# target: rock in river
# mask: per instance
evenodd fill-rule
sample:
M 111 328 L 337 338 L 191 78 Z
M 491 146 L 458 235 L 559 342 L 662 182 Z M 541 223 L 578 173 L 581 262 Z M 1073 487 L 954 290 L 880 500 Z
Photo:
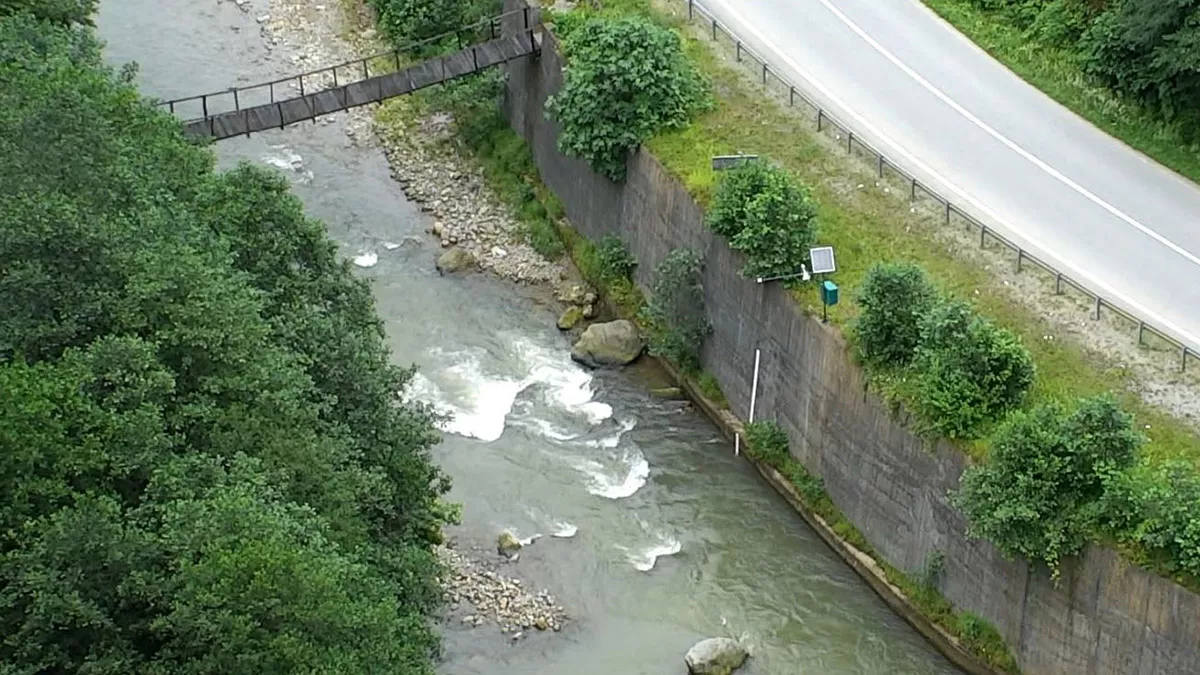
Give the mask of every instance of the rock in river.
M 744 663 L 748 655 L 745 649 L 734 639 L 722 638 L 708 638 L 697 643 L 685 654 L 685 662 L 691 675 L 729 675 Z
M 510 557 L 520 551 L 522 544 L 511 532 L 505 531 L 498 536 L 497 543 L 497 550 L 502 555 Z
M 571 355 L 572 359 L 586 366 L 595 367 L 610 365 L 624 365 L 631 362 L 639 356 L 644 346 L 633 323 L 627 320 L 618 320 L 613 322 L 591 324 L 582 334 L 572 350 Z
M 561 330 L 568 331 L 576 327 L 584 317 L 584 310 L 577 306 L 571 306 L 562 314 L 557 323 L 557 327 Z
M 441 274 L 452 273 L 472 268 L 476 265 L 476 261 L 474 257 L 471 253 L 459 247 L 455 246 L 448 249 L 439 257 L 436 263 L 436 268 Z

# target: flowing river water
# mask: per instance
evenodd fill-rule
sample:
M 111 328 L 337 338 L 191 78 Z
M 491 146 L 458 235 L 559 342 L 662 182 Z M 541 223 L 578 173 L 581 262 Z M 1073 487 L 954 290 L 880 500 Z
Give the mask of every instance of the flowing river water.
M 455 480 L 451 498 L 464 505 L 464 522 L 452 535 L 478 550 L 489 547 L 500 530 L 510 527 L 522 537 L 545 534 L 504 570 L 556 595 L 572 619 L 561 633 L 534 631 L 515 643 L 490 624 L 471 628 L 452 622 L 445 627 L 446 657 L 439 671 L 448 674 L 644 675 L 683 672 L 682 654 L 696 639 L 717 635 L 744 637 L 754 653 L 744 672 L 755 674 L 932 674 L 957 672 L 868 589 L 734 452 L 707 420 L 684 403 L 654 399 L 646 392 L 653 368 L 589 373 L 569 362 L 569 340 L 555 329 L 555 308 L 538 300 L 536 293 L 484 275 L 441 277 L 432 268 L 438 244 L 423 233 L 430 221 L 392 182 L 381 151 L 352 145 L 338 125 L 306 125 L 223 142 L 216 149 L 223 166 L 241 160 L 274 165 L 287 175 L 313 216 L 323 219 L 347 256 L 374 255 L 375 265 L 360 270 L 372 283 L 397 363 L 420 365 L 414 394 L 456 414 L 434 456 Z M 256 19 L 270 10 L 259 0 L 247 0 L 248 8 L 216 0 L 103 0 L 98 21 L 111 63 L 138 62 L 138 82 L 146 94 L 168 99 L 266 80 L 300 70 L 282 49 L 266 50 Z

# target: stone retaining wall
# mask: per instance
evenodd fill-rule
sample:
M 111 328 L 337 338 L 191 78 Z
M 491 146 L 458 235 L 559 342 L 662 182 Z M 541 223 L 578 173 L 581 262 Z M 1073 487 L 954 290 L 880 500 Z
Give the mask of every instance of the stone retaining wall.
M 802 313 L 778 285 L 760 285 L 737 276 L 744 259 L 706 229 L 701 208 L 651 154 L 637 151 L 630 159 L 627 180 L 618 185 L 593 172 L 585 163 L 562 155 L 556 149 L 557 126 L 544 115 L 545 99 L 562 85 L 562 61 L 553 38 L 547 34 L 540 57 L 527 57 L 509 64 L 505 108 L 512 127 L 530 143 L 543 180 L 561 198 L 573 227 L 593 240 L 609 233 L 621 237 L 639 263 L 635 278 L 644 288 L 650 285 L 652 271 L 672 248 L 689 247 L 705 256 L 706 306 L 715 331 L 704 347 L 704 366 L 716 376 L 736 415 L 747 417 L 755 350 L 762 350 L 756 419 L 776 419 L 788 433 L 795 457 L 824 481 L 831 498 L 889 563 L 908 572 L 919 570 L 932 552 L 940 551 L 946 559 L 939 590 L 959 608 L 986 618 L 1006 637 L 1024 672 L 1035 674 L 1200 674 L 1200 597 L 1174 583 L 1132 566 L 1111 550 L 1091 546 L 1080 560 L 1065 563 L 1057 589 L 1043 570 L 1003 558 L 990 544 L 966 538 L 964 518 L 949 504 L 947 493 L 956 488 L 967 459 L 946 443 L 932 448 L 897 421 L 871 391 L 838 331 Z

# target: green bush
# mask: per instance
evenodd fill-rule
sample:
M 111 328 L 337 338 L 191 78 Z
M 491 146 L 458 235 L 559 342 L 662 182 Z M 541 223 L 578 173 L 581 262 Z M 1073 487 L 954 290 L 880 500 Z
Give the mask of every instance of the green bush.
M 964 302 L 951 301 L 938 304 L 921 320 L 920 341 L 914 362 L 916 377 L 915 404 L 929 430 L 951 438 L 974 438 L 979 436 L 988 424 L 997 421 L 1021 404 L 1035 377 L 1035 366 L 1029 353 L 1014 334 L 979 316 Z
M 788 437 L 780 425 L 774 421 L 758 421 L 744 425 L 744 434 L 748 452 L 753 456 L 762 460 L 778 470 L 784 470 L 791 459 Z
M 697 372 L 700 364 L 700 349 L 704 340 L 712 330 L 704 312 L 704 291 L 700 277 L 704 264 L 695 252 L 687 249 L 673 249 L 656 269 L 656 278 L 650 299 L 642 310 L 641 318 L 648 331 L 650 353 L 667 359 L 688 373 Z
M 708 224 L 717 233 L 727 237 L 731 247 L 746 254 L 748 261 L 741 274 L 749 278 L 794 274 L 798 273 L 816 239 L 817 207 L 808 190 L 799 184 L 789 172 L 768 162 L 754 161 L 739 166 L 725 173 L 718 185 L 708 212 Z
M 861 312 L 854 328 L 858 351 L 864 362 L 873 366 L 894 367 L 906 365 L 911 361 L 920 341 L 920 323 L 938 302 L 938 294 L 921 267 L 908 263 L 877 263 L 869 269 L 859 289 L 858 302 Z
M 451 49 L 458 45 L 453 37 L 416 46 L 412 43 L 426 40 L 458 30 L 478 21 L 495 12 L 495 3 L 485 0 L 368 0 L 378 16 L 378 21 L 385 34 L 397 47 L 408 48 L 409 53 L 417 57 L 423 57 Z
M 605 281 L 611 283 L 622 279 L 629 280 L 636 265 L 636 261 L 619 238 L 613 235 L 606 235 L 600 241 L 597 247 L 597 259 L 600 277 Z
M 1147 479 L 1137 483 L 1136 503 L 1138 509 L 1135 527 L 1125 533 L 1124 538 L 1137 542 L 1152 552 L 1162 553 L 1169 571 L 1200 577 L 1200 479 L 1193 464 L 1175 461 L 1165 463 L 1154 470 Z
M 993 437 L 989 462 L 966 470 L 954 501 L 968 518 L 970 535 L 986 538 L 1007 554 L 1044 562 L 1057 577 L 1060 559 L 1078 553 L 1096 531 L 1104 516 L 1106 493 L 1117 478 L 1132 465 L 1144 438 L 1133 430 L 1132 417 L 1120 409 L 1111 397 L 1101 397 L 1081 400 L 1076 410 L 1068 414 L 1056 405 L 1042 405 L 1029 412 L 1017 412 Z
M 711 104 L 706 81 L 684 55 L 678 34 L 640 18 L 608 19 L 593 17 L 569 32 L 562 43 L 567 61 L 562 89 L 546 103 L 549 116 L 563 125 L 557 145 L 563 153 L 587 160 L 596 171 L 614 180 L 622 180 L 625 174 L 627 154 L 642 142 L 661 131 L 686 125 L 693 114 Z

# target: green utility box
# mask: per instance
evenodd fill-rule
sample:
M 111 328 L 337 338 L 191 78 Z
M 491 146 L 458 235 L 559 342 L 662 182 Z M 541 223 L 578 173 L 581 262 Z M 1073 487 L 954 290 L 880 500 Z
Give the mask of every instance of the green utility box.
M 833 282 L 825 279 L 821 286 L 821 298 L 824 305 L 826 306 L 837 305 L 839 296 L 839 287 Z

